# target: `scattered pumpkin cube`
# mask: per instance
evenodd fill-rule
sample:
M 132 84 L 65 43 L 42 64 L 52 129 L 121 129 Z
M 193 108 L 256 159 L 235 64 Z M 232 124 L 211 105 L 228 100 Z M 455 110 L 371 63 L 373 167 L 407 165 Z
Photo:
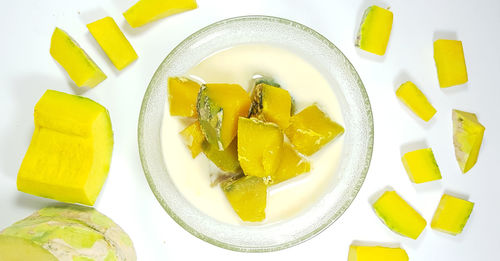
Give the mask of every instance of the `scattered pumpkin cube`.
M 433 153 L 431 148 L 427 148 L 409 152 L 403 155 L 402 160 L 403 164 L 408 175 L 411 181 L 415 183 L 422 183 L 442 179 L 441 174 Z
M 405 250 L 401 248 L 395 248 L 376 246 L 357 246 L 351 245 L 349 249 L 348 261 L 408 261 L 409 258 Z
M 51 40 L 50 53 L 53 58 L 65 69 L 69 76 L 75 83 L 79 87 L 85 86 L 86 87 L 94 87 L 107 78 L 107 77 L 95 63 L 79 45 L 64 31 L 56 27 L 52 35 Z
M 234 84 L 206 84 L 201 87 L 197 102 L 198 119 L 206 139 L 210 144 L 215 145 L 221 150 L 227 148 L 237 134 L 238 120 L 239 116 L 248 116 L 250 105 L 250 98 L 248 94 L 240 85 Z
M 236 138 L 225 150 L 219 151 L 217 146 L 209 143 L 205 140 L 202 143 L 202 148 L 204 153 L 207 157 L 210 160 L 218 167 L 222 170 L 226 172 L 237 173 L 241 171 L 240 164 L 238 160 L 237 141 Z
M 88 24 L 87 23 L 87 28 L 112 62 L 119 71 L 127 66 L 138 58 L 137 54 L 114 20 L 109 16 Z
M 455 156 L 462 172 L 465 173 L 471 169 L 476 163 L 484 134 L 485 128 L 477 119 L 475 114 L 457 110 L 452 110 L 453 128 L 453 138 L 455 150 Z
M 238 134 L 237 138 L 238 148 L 238 158 L 244 173 L 249 176 L 266 177 L 266 178 L 272 176 L 276 171 L 280 163 L 282 153 L 283 141 L 283 134 L 277 125 L 273 123 L 267 123 L 254 118 L 248 119 L 249 118 L 240 117 L 238 121 Z
M 416 85 L 409 81 L 400 86 L 396 92 L 397 97 L 416 114 L 420 118 L 425 121 L 429 121 L 435 114 L 436 110 L 421 91 L 420 91 Z
M 372 205 L 377 215 L 384 223 L 389 228 L 395 232 L 407 237 L 414 239 L 417 239 L 426 226 L 426 220 L 403 199 L 394 191 L 387 191 Z
M 200 85 L 196 82 L 187 78 L 183 77 L 170 77 L 168 80 L 168 97 L 170 114 L 173 116 L 194 117 L 197 115 L 196 105 L 199 89 L 200 91 Z
M 474 203 L 458 198 L 445 194 L 442 197 L 433 217 L 431 224 L 431 228 L 436 230 L 454 235 L 460 234 L 465 226 L 474 207 Z
M 265 219 L 265 212 L 267 197 L 267 187 L 262 178 L 251 176 L 246 176 L 234 181 L 230 181 L 221 183 L 221 187 L 229 202 L 234 210 L 243 221 L 256 222 L 261 221 Z
M 106 179 L 110 164 L 113 145 L 113 135 L 108 111 L 101 105 L 89 99 L 48 89 L 36 105 L 34 114 L 35 122 L 35 129 L 30 145 L 21 165 L 17 178 L 17 186 L 20 191 L 65 202 L 93 205 Z
M 123 13 L 123 15 L 131 27 L 135 28 L 146 24 L 153 21 L 172 15 L 190 10 L 197 8 L 196 0 L 139 0 L 138 2 Z
M 387 9 L 385 9 L 374 5 L 369 7 L 365 10 L 358 34 L 355 45 L 361 49 L 378 55 L 384 55 L 387 47 L 390 36 L 391 31 L 393 22 L 393 13 Z
M 263 83 L 262 83 L 255 86 L 252 94 L 252 104 L 250 110 L 250 115 L 258 118 L 264 121 L 277 123 L 280 128 L 285 129 L 288 127 L 291 111 L 292 100 L 290 94 L 284 89 Z
M 467 72 L 464 55 L 462 41 L 440 39 L 434 42 L 434 55 L 440 87 L 443 88 L 461 84 L 466 83 L 468 80 Z
M 295 151 L 292 146 L 288 143 L 283 143 L 282 155 L 280 160 L 280 164 L 275 173 L 271 177 L 270 183 L 275 184 L 279 183 L 297 176 L 303 173 L 309 172 L 311 167 L 309 161 L 304 157 Z
M 332 140 L 344 133 L 344 128 L 340 125 L 332 120 L 322 111 L 315 105 L 311 105 L 292 117 L 291 116 L 289 127 L 285 129 L 285 133 L 297 151 L 308 156 L 313 154 L 319 150 L 323 146 Z
M 183 138 L 184 142 L 191 152 L 192 157 L 195 158 L 202 150 L 202 144 L 205 139 L 198 121 L 195 121 L 195 122 L 191 124 L 184 129 L 180 133 Z

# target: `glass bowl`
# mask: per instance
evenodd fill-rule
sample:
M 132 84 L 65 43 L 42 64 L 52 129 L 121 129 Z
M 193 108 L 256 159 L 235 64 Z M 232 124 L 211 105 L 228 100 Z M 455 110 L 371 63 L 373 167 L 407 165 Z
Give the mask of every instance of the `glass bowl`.
M 156 71 L 146 91 L 141 108 L 138 126 L 138 137 L 140 157 L 147 181 L 159 202 L 169 215 L 183 228 L 195 236 L 214 245 L 235 251 L 252 252 L 276 251 L 296 245 L 318 234 L 340 217 L 352 202 L 362 185 L 369 167 L 373 145 L 373 122 L 370 103 L 362 82 L 352 65 L 339 49 L 323 36 L 304 25 L 285 19 L 266 16 L 243 16 L 220 21 L 201 29 L 180 43 L 164 60 Z M 323 196 L 314 204 L 301 214 L 279 223 L 258 225 L 232 225 L 218 221 L 203 213 L 188 202 L 179 191 L 169 176 L 163 156 L 160 134 L 167 95 L 166 86 L 168 77 L 182 75 L 209 55 L 232 46 L 245 43 L 263 43 L 285 48 L 303 56 L 319 70 L 330 84 L 337 97 L 345 123 L 344 143 L 339 166 L 334 179 Z

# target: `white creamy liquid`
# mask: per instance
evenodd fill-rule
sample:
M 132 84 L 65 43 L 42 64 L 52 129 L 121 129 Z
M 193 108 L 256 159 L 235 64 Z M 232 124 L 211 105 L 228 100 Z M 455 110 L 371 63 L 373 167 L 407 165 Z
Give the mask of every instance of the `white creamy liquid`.
M 334 93 L 329 84 L 313 66 L 299 56 L 285 49 L 263 44 L 245 44 L 226 49 L 209 56 L 189 71 L 186 75 L 203 83 L 237 83 L 247 90 L 251 90 L 251 80 L 253 76 L 259 74 L 273 77 L 296 100 L 296 113 L 311 104 L 315 103 L 333 120 L 345 126 L 341 113 L 341 109 Z M 162 131 L 162 147 L 168 173 L 178 189 L 191 204 L 206 214 L 220 221 L 232 224 L 239 224 L 243 223 L 231 207 L 224 194 L 219 186 L 211 187 L 210 172 L 214 170 L 214 166 L 201 152 L 196 159 L 192 159 L 190 152 L 183 142 L 179 134 L 191 121 L 182 118 L 170 116 L 167 102 L 165 109 Z M 312 167 L 310 172 L 268 188 L 266 219 L 261 223 L 272 223 L 284 220 L 299 214 L 317 201 L 323 194 L 334 178 L 342 148 L 343 136 L 326 145 L 309 158 Z

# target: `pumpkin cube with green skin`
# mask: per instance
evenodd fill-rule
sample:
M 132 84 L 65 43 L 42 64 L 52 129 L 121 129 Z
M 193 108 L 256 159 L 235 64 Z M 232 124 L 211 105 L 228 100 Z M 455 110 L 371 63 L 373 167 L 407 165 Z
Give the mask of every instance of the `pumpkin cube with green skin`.
M 297 151 L 305 155 L 309 156 L 320 150 L 323 146 L 337 137 L 344 133 L 344 128 L 340 125 L 332 120 L 322 111 L 315 105 L 311 105 L 295 115 L 291 117 L 289 127 L 285 129 L 285 133 Z
M 431 224 L 431 228 L 446 233 L 453 235 L 457 235 L 461 233 L 469 218 L 474 207 L 474 203 L 449 195 L 445 194 L 442 197 L 433 217 Z
M 200 85 L 196 82 L 187 78 L 183 77 L 170 77 L 168 80 L 168 95 L 169 107 L 170 115 L 175 116 L 192 117 L 196 117 L 197 114 L 196 105 L 199 89 L 200 91 Z
M 180 134 L 182 137 L 184 142 L 191 152 L 192 158 L 196 158 L 196 157 L 202 150 L 202 145 L 205 140 L 203 133 L 202 133 L 200 125 L 198 121 L 195 121 L 195 122 L 186 127 L 185 129 L 180 132 Z
M 241 171 L 240 164 L 238 160 L 237 144 L 237 140 L 235 138 L 232 143 L 226 148 L 222 151 L 218 150 L 218 147 L 207 142 L 206 140 L 202 142 L 202 149 L 207 158 L 223 171 L 233 173 L 237 173 Z
M 197 8 L 196 0 L 139 0 L 139 1 L 123 13 L 123 15 L 131 27 L 135 28 L 146 24 L 153 21 L 172 15 L 190 10 Z
M 453 141 L 455 149 L 455 156 L 462 172 L 462 173 L 466 173 L 474 166 L 477 161 L 484 134 L 485 128 L 478 120 L 475 114 L 457 110 L 452 110 L 453 130 Z
M 250 110 L 250 116 L 253 116 L 265 121 L 276 123 L 282 129 L 288 127 L 291 112 L 292 100 L 290 94 L 284 89 L 263 83 L 262 83 L 255 86 L 252 93 L 252 104 Z
M 369 7 L 365 10 L 358 34 L 355 45 L 361 49 L 378 55 L 384 55 L 387 47 L 391 32 L 393 21 L 393 13 L 388 10 L 374 5 Z
M 416 211 L 403 199 L 394 191 L 386 191 L 383 195 L 379 197 L 373 205 L 373 207 L 377 215 L 389 229 L 399 234 L 413 239 L 417 239 L 424 229 L 427 223 L 423 217 Z
M 280 161 L 280 164 L 277 170 L 271 177 L 270 184 L 277 184 L 297 176 L 304 173 L 309 172 L 311 168 L 310 163 L 305 157 L 301 155 L 288 143 L 283 143 L 282 154 Z
M 439 39 L 434 42 L 434 56 L 438 77 L 440 87 L 444 88 L 466 83 L 468 79 L 462 43 L 463 42 L 454 40 Z
M 402 160 L 404 166 L 409 177 L 411 181 L 417 184 L 427 182 L 441 179 L 441 173 L 433 154 L 432 149 L 428 148 L 409 152 L 403 155 Z
M 420 118 L 425 121 L 429 121 L 435 114 L 436 110 L 432 105 L 427 99 L 425 95 L 420 91 L 416 85 L 409 81 L 400 86 L 396 92 L 397 97 Z
M 199 92 L 197 103 L 198 118 L 202 130 L 206 139 L 211 145 L 215 145 L 219 150 L 223 150 L 230 145 L 237 133 L 238 121 L 239 116 L 248 116 L 250 105 L 250 98 L 248 94 L 240 85 L 234 84 L 207 84 L 202 86 Z
M 238 134 L 237 138 L 238 152 L 238 158 L 242 169 L 245 175 L 269 178 L 275 173 L 279 166 L 282 155 L 283 139 L 283 134 L 277 124 L 269 123 L 253 118 L 247 119 L 249 118 L 240 117 L 238 121 Z
M 262 178 L 251 176 L 245 176 L 237 180 L 225 182 L 221 183 L 221 187 L 229 202 L 234 210 L 243 221 L 254 222 L 265 220 L 265 212 L 267 197 L 267 187 Z
M 351 245 L 349 249 L 348 261 L 408 261 L 409 258 L 405 250 L 401 248 L 397 248 L 376 246 L 357 246 Z

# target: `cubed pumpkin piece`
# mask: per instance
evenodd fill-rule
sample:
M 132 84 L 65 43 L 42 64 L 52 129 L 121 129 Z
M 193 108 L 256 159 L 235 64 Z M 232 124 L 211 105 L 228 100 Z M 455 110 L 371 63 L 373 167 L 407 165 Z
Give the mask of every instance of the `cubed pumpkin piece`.
M 170 77 L 168 80 L 168 91 L 169 111 L 172 116 L 195 117 L 197 116 L 196 104 L 200 88 L 200 84 L 194 81 L 184 77 Z
M 469 218 L 474 207 L 474 203 L 450 195 L 444 194 L 441 198 L 440 202 L 434 214 L 431 224 L 431 228 L 446 233 L 453 235 L 457 235 L 461 233 Z
M 466 83 L 468 80 L 467 72 L 464 55 L 462 43 L 461 41 L 440 39 L 434 42 L 434 57 L 436 65 L 439 83 L 441 88 L 443 88 Z
M 391 32 L 393 20 L 393 13 L 387 9 L 382 8 L 374 5 L 369 7 L 365 10 L 358 34 L 355 45 L 361 49 L 378 55 L 384 55 L 387 47 Z
M 291 111 L 292 100 L 290 94 L 284 89 L 263 83 L 262 83 L 255 86 L 252 95 L 252 103 L 250 111 L 250 115 L 265 121 L 277 123 L 280 128 L 284 129 L 288 127 Z
M 86 25 L 87 28 L 112 62 L 119 71 L 127 66 L 138 58 L 137 54 L 114 20 L 110 17 L 106 17 Z
M 422 183 L 441 179 L 441 175 L 440 171 L 431 148 L 427 148 L 409 152 L 404 154 L 402 158 L 402 161 L 406 171 L 411 181 L 415 183 Z
M 197 105 L 198 117 L 199 122 L 206 139 L 210 144 L 215 145 L 221 150 L 227 148 L 237 134 L 238 120 L 239 116 L 248 116 L 250 105 L 250 98 L 248 94 L 240 85 L 234 84 L 206 84 L 201 87 L 198 97 Z
M 476 164 L 484 133 L 485 128 L 478 120 L 475 114 L 453 109 L 452 115 L 453 125 L 453 138 L 455 150 L 455 156 L 462 172 L 462 173 L 466 173 Z
M 332 120 L 322 111 L 315 105 L 311 105 L 292 117 L 291 116 L 289 127 L 284 131 L 297 151 L 308 156 L 313 154 L 319 150 L 323 146 L 337 137 L 344 133 L 344 128 L 340 125 Z
M 230 181 L 221 183 L 221 187 L 229 202 L 234 210 L 243 221 L 256 222 L 261 221 L 265 219 L 265 212 L 267 197 L 267 187 L 262 178 L 251 176 L 246 176 L 234 181 Z
M 135 28 L 146 24 L 153 21 L 172 15 L 190 10 L 197 8 L 196 0 L 139 0 L 138 2 L 123 13 L 123 15 L 131 27 Z
M 51 37 L 50 53 L 53 58 L 65 69 L 69 76 L 75 83 L 79 87 L 85 86 L 86 87 L 94 87 L 107 78 L 107 77 L 95 63 L 79 45 L 64 31 L 56 27 Z
M 282 155 L 283 139 L 283 134 L 277 125 L 273 123 L 267 123 L 254 118 L 248 119 L 249 118 L 240 117 L 238 121 L 238 134 L 237 138 L 238 148 L 238 158 L 242 169 L 245 175 L 269 178 L 274 174 L 279 166 Z
M 21 165 L 17 178 L 17 184 L 18 190 L 35 195 L 54 199 L 65 202 L 72 202 L 93 205 L 106 179 L 110 164 L 113 145 L 113 136 L 109 114 L 103 106 L 89 99 L 56 91 L 48 90 L 42 97 L 36 105 L 34 114 L 35 122 L 35 129 L 30 145 Z
M 192 158 L 196 158 L 196 157 L 202 150 L 202 144 L 205 139 L 198 121 L 195 121 L 195 122 L 191 124 L 184 129 L 180 133 L 183 138 L 184 142 L 191 152 Z
M 240 164 L 238 160 L 237 141 L 236 138 L 225 150 L 220 151 L 216 145 L 213 145 L 204 140 L 202 144 L 202 148 L 204 153 L 207 157 L 210 160 L 218 167 L 223 171 L 227 172 L 236 173 L 241 172 Z
M 349 251 L 348 257 L 348 261 L 408 261 L 409 258 L 405 250 L 401 248 L 397 248 L 376 246 L 357 246 L 351 245 Z
M 436 112 L 436 110 L 432 105 L 427 99 L 425 95 L 420 91 L 416 85 L 409 81 L 400 86 L 396 92 L 397 97 L 416 114 L 420 118 L 425 121 L 429 121 L 433 117 Z
M 384 223 L 389 228 L 393 231 L 402 235 L 416 240 L 426 226 L 426 220 L 403 199 L 394 191 L 387 191 L 372 205 L 377 215 Z
M 283 143 L 282 155 L 280 160 L 280 164 L 277 170 L 271 177 L 270 183 L 275 184 L 279 183 L 297 176 L 304 173 L 309 172 L 311 167 L 309 161 L 304 157 L 295 151 L 292 146 L 288 143 Z

